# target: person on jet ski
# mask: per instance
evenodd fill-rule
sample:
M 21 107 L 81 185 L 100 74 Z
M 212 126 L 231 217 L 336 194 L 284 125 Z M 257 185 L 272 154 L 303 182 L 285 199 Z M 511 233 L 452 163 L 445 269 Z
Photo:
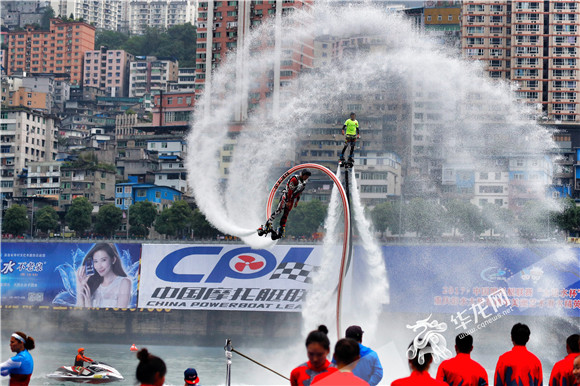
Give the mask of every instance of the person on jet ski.
M 78 353 L 75 358 L 74 365 L 77 369 L 78 367 L 83 368 L 84 366 L 84 362 L 93 362 L 92 358 L 86 357 L 84 355 L 84 348 L 78 348 Z

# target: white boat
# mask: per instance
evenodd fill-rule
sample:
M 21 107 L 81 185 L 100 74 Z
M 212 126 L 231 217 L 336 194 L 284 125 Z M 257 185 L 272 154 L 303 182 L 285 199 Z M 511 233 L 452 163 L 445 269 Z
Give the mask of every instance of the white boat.
M 92 362 L 91 364 L 85 367 L 69 366 L 61 366 L 52 373 L 47 375 L 48 378 L 60 381 L 66 381 L 80 383 L 93 384 L 108 383 L 123 380 L 123 376 L 116 369 L 109 365 L 102 362 Z

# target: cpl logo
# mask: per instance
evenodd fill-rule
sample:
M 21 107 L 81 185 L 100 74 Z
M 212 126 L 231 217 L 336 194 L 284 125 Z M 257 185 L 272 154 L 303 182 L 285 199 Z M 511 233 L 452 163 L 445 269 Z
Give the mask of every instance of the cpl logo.
M 230 260 L 230 268 L 238 272 L 243 273 L 249 273 L 261 270 L 266 264 L 265 260 L 260 254 L 255 257 L 251 255 L 240 255 Z
M 168 254 L 158 264 L 155 273 L 158 278 L 168 282 L 191 283 L 221 283 L 225 278 L 236 279 L 252 279 L 268 275 L 277 267 L 278 263 L 275 255 L 266 250 L 255 250 L 249 247 L 235 248 L 222 254 L 223 246 L 193 246 L 179 249 Z M 211 256 L 220 256 L 212 271 L 207 276 L 202 273 L 177 273 L 174 268 L 185 258 L 194 259 L 200 262 L 211 258 Z M 289 249 L 281 263 L 293 262 L 300 263 L 305 263 L 314 248 L 310 247 L 294 247 Z

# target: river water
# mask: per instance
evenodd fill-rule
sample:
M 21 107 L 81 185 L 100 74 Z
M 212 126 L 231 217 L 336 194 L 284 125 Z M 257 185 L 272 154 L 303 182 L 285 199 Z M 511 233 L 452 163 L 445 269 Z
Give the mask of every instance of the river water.
M 193 347 L 148 345 L 147 348 L 151 353 L 164 359 L 168 369 L 166 377 L 166 385 L 183 385 L 183 373 L 186 368 L 193 367 L 197 370 L 200 378 L 200 385 L 225 385 L 226 363 L 223 347 Z M 79 345 L 71 343 L 37 342 L 37 348 L 31 351 L 36 365 L 30 385 L 75 385 L 70 382 L 60 382 L 48 379 L 46 375 L 52 372 L 61 365 L 72 365 Z M 125 379 L 124 381 L 112 383 L 112 385 L 136 385 L 135 372 L 138 362 L 135 353 L 129 350 L 130 345 L 110 344 L 85 344 L 85 355 L 95 360 L 101 361 L 111 365 L 121 372 Z M 287 381 L 239 356 L 235 353 L 232 360 L 232 385 L 289 385 Z M 257 360 L 266 362 L 271 361 L 275 357 L 280 358 L 283 350 L 273 349 L 267 349 L 268 356 L 264 358 L 264 350 L 251 349 L 247 351 L 237 348 L 240 352 Z M 3 341 L 2 354 L 2 360 L 6 360 L 10 355 L 8 343 Z M 290 369 L 300 363 L 287 363 L 288 369 L 275 368 L 285 375 L 289 374 Z M 2 377 L 0 384 L 8 385 L 7 377 Z

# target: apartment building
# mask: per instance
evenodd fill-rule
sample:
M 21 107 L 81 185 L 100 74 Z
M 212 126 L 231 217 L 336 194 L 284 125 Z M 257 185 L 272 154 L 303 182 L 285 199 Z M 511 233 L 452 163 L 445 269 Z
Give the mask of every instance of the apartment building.
M 84 85 L 88 87 L 95 87 L 104 91 L 109 95 L 113 97 L 126 97 L 129 93 L 129 62 L 135 57 L 123 50 L 110 50 L 106 47 L 102 46 L 99 50 L 87 51 L 84 55 Z
M 211 93 L 212 71 L 227 55 L 229 51 L 236 49 L 240 51 L 244 49 L 243 44 L 248 44 L 247 37 L 252 29 L 260 25 L 267 17 L 275 17 L 278 24 L 283 17 L 298 9 L 309 9 L 314 1 L 309 0 L 295 1 L 286 0 L 258 1 L 199 1 L 197 24 L 196 77 L 195 82 L 196 98 L 200 98 L 202 90 Z M 276 111 L 284 92 L 292 92 L 288 89 L 284 89 L 297 74 L 305 69 L 312 68 L 314 56 L 313 42 L 301 41 L 295 41 L 283 44 L 281 37 L 277 36 L 264 36 L 263 41 L 251 48 L 256 50 L 280 48 L 283 55 L 280 60 L 268 74 L 264 74 L 264 78 L 259 81 L 256 89 L 251 90 L 249 100 L 243 100 L 235 113 L 234 121 L 245 121 L 249 112 L 256 108 L 268 97 L 273 105 L 271 110 Z M 245 66 L 241 62 L 236 69 L 236 78 L 244 76 Z M 240 60 L 249 60 L 240 57 Z
M 0 149 L 2 170 L 0 175 L 1 199 L 10 199 L 14 196 L 26 196 L 25 184 L 20 188 L 18 175 L 25 175 L 31 162 L 52 161 L 56 159 L 57 147 L 56 139 L 57 125 L 57 118 L 42 112 L 21 107 L 9 107 L 1 109 L 0 118 Z
M 465 58 L 485 61 L 485 66 L 491 78 L 510 80 L 515 84 L 518 97 L 521 101 L 538 106 L 538 113 L 542 113 L 547 119 L 547 123 L 560 124 L 578 124 L 580 120 L 577 97 L 579 91 L 578 76 L 580 61 L 579 38 L 580 34 L 578 21 L 580 6 L 580 1 L 563 0 L 523 1 L 494 0 L 490 1 L 465 0 L 462 6 L 462 47 Z
M 143 34 L 147 28 L 167 29 L 173 26 L 188 23 L 195 24 L 196 6 L 197 1 L 193 0 L 129 0 L 127 7 L 127 19 L 129 32 L 132 34 Z
M 70 22 L 59 19 L 50 19 L 50 31 L 43 31 L 32 26 L 28 26 L 22 31 L 7 32 L 5 39 L 5 43 L 7 47 L 7 61 L 6 74 L 11 75 L 18 73 L 51 73 L 70 78 L 71 85 L 79 86 L 83 84 L 83 60 L 85 51 L 94 50 L 95 34 L 95 27 L 85 22 Z
M 176 83 L 178 79 L 178 62 L 173 58 L 158 58 L 149 56 L 145 57 L 137 56 L 135 60 L 131 61 L 129 66 L 130 70 L 129 75 L 129 97 L 140 97 L 146 94 L 158 94 L 161 92 L 166 92 L 171 89 L 171 84 Z

